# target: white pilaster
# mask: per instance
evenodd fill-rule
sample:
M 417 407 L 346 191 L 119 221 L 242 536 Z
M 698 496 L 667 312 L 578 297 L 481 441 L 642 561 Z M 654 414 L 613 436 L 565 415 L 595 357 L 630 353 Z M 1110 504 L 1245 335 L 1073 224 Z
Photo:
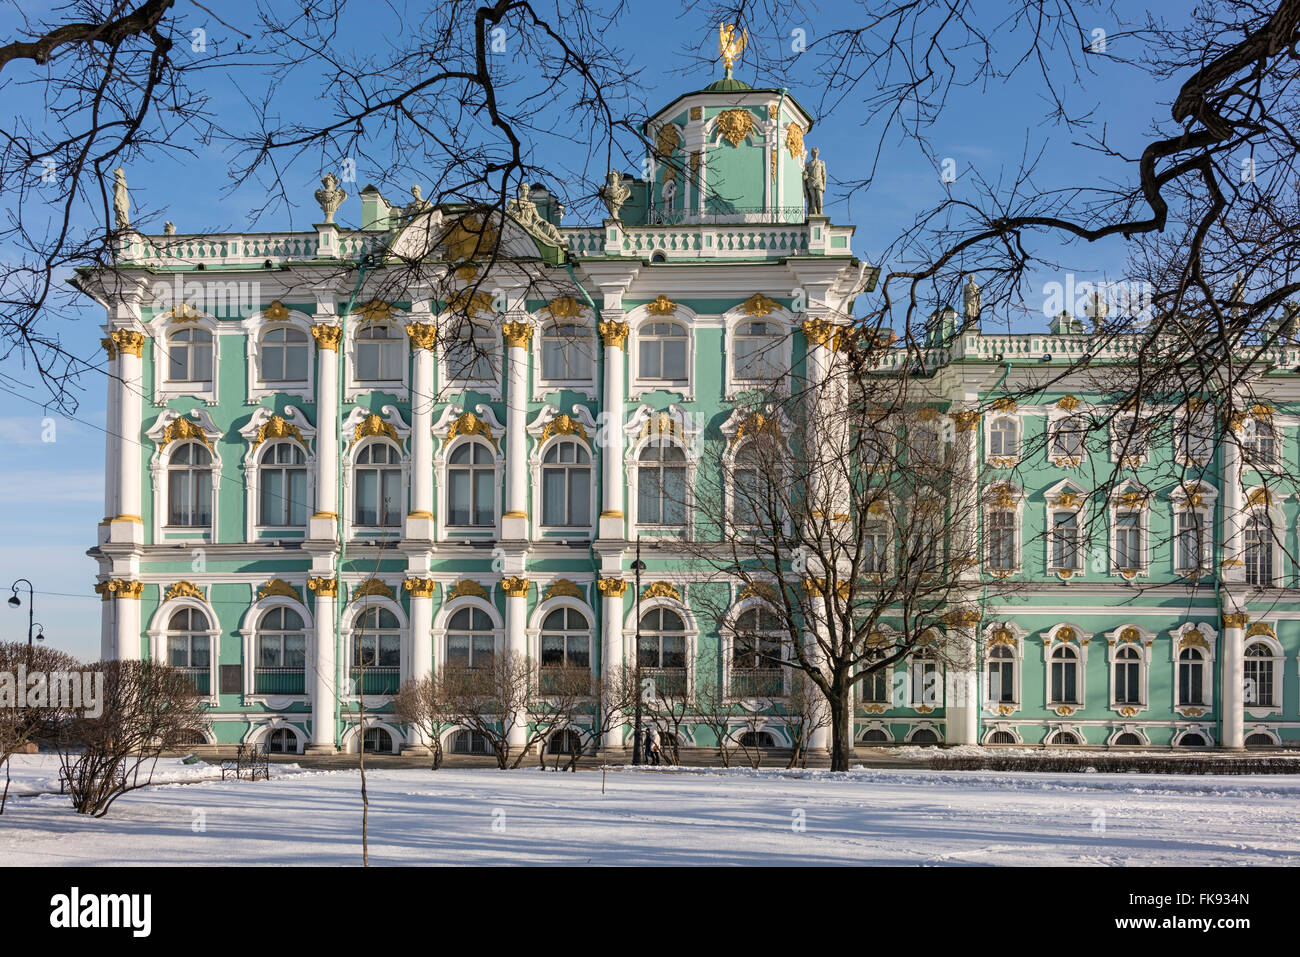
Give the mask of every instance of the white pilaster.
M 1223 512 L 1224 516 L 1222 578 L 1223 582 L 1238 583 L 1245 582 L 1245 572 L 1243 538 L 1243 491 L 1241 477 L 1241 453 L 1237 435 L 1228 435 L 1221 445 L 1221 472 L 1220 485 L 1223 496 Z
M 529 536 L 527 505 L 528 474 L 526 454 L 526 417 L 528 397 L 528 348 L 533 332 L 531 325 L 522 318 L 503 323 L 503 336 L 507 346 L 506 449 L 506 507 L 502 522 L 502 538 L 506 540 L 526 540 Z
M 411 464 L 411 512 L 407 515 L 405 535 L 407 539 L 433 540 L 434 535 L 433 492 L 433 455 L 432 412 L 434 404 L 434 349 L 437 328 L 432 322 L 424 323 L 415 322 L 405 327 L 413 349 Z
M 112 517 L 109 540 L 115 543 L 143 544 L 143 523 L 141 515 L 141 474 L 142 470 L 141 427 L 143 381 L 142 376 L 142 355 L 145 336 L 140 332 L 126 328 L 117 328 L 109 335 L 117 350 L 117 418 L 114 424 L 117 437 L 117 499 L 116 514 Z
M 602 597 L 602 628 L 601 669 L 602 681 L 608 682 L 615 678 L 624 664 L 623 629 L 623 603 L 628 585 L 626 581 L 613 578 L 601 578 L 597 584 Z M 600 747 L 607 749 L 623 747 L 625 739 L 625 726 L 619 725 L 606 729 Z
M 141 618 L 140 599 L 141 583 L 118 581 L 119 589 L 114 594 L 110 602 L 114 605 L 115 623 L 115 657 L 120 660 L 138 660 L 141 656 Z
M 970 745 L 978 743 L 978 687 L 976 667 L 976 633 L 981 614 L 973 610 L 963 610 L 952 613 L 945 618 L 948 629 L 948 662 L 944 703 L 946 718 L 945 743 L 952 745 Z
M 408 679 L 418 682 L 431 673 L 433 664 L 433 652 L 431 631 L 433 615 L 433 595 L 435 584 L 432 579 L 412 578 L 406 580 L 405 586 L 410 594 L 411 659 Z M 424 732 L 413 726 L 408 743 L 410 750 L 426 750 L 430 744 Z
M 514 576 L 501 580 L 506 596 L 506 651 L 517 664 L 527 658 L 527 643 L 526 626 L 528 579 Z M 523 747 L 527 739 L 526 714 L 514 716 L 513 725 L 507 730 L 507 743 L 512 749 Z
M 105 475 L 103 523 L 100 528 L 99 543 L 107 542 L 112 519 L 121 512 L 118 506 L 118 485 L 119 471 L 118 458 L 121 442 L 114 429 L 109 429 L 105 436 Z M 107 373 L 108 379 L 106 421 L 116 426 L 120 417 L 119 407 L 121 387 L 117 345 L 107 335 L 101 342 L 106 351 Z
M 315 610 L 315 638 L 311 665 L 312 669 L 311 732 L 307 753 L 334 753 L 337 704 L 337 664 L 335 622 L 337 583 L 335 578 L 309 578 L 309 587 L 316 595 Z
M 811 598 L 810 604 L 813 620 L 813 632 L 808 635 L 808 643 L 805 655 L 819 667 L 824 658 L 818 639 L 819 634 L 824 642 L 827 638 L 827 630 L 826 603 L 824 597 L 819 596 Z M 822 726 L 814 729 L 809 736 L 808 749 L 815 752 L 824 752 L 830 749 L 830 738 L 831 732 L 830 717 L 828 713 L 826 723 Z M 808 691 L 813 694 L 821 694 L 820 690 L 813 686 Z M 850 739 L 852 744 L 852 728 L 850 728 Z M 852 719 L 852 711 L 850 711 L 850 722 Z
M 1248 617 L 1244 612 L 1230 612 L 1223 615 L 1222 656 L 1219 663 L 1221 682 L 1220 697 L 1222 736 L 1221 746 L 1228 749 L 1244 749 L 1244 702 L 1243 697 L 1244 671 L 1243 652 L 1245 629 Z
M 604 346 L 604 376 L 603 409 L 606 426 L 599 430 L 598 438 L 601 446 L 602 474 L 602 510 L 599 520 L 598 537 L 602 539 L 623 539 L 625 535 L 624 503 L 626 479 L 623 458 L 623 435 L 625 380 L 625 354 L 628 331 L 624 309 L 602 309 L 599 330 Z
M 313 539 L 334 539 L 336 535 L 338 492 L 339 431 L 338 418 L 338 364 L 341 327 L 332 323 L 333 315 L 317 316 L 318 322 L 312 326 L 312 333 L 317 343 L 318 370 L 317 379 L 317 448 L 316 509 L 309 522 L 309 537 Z M 319 322 L 322 318 L 330 321 Z

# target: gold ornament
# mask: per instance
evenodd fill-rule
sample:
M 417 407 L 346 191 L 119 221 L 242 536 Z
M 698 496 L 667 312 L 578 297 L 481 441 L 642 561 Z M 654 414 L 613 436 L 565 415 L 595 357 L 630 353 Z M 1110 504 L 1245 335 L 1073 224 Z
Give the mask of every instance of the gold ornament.
M 405 578 L 403 582 L 403 587 L 413 598 L 432 598 L 437 588 L 437 582 L 430 578 Z
M 554 435 L 568 435 L 575 434 L 586 440 L 587 434 L 583 425 L 569 414 L 561 413 L 552 418 L 543 429 L 540 442 L 544 443 Z
M 672 599 L 678 602 L 682 602 L 682 596 L 676 587 L 669 582 L 665 581 L 657 581 L 646 586 L 642 593 L 642 599 L 646 600 L 658 597 L 664 597 Z
M 571 597 L 582 598 L 583 594 L 582 589 L 572 581 L 567 579 L 558 579 L 547 587 L 544 597 L 544 601 L 554 597 Z
M 628 584 L 625 580 L 614 578 L 599 578 L 597 581 L 597 588 L 600 594 L 605 597 L 613 597 L 622 598 L 627 590 Z
M 459 597 L 470 596 L 487 600 L 489 596 L 485 588 L 476 582 L 468 579 L 463 579 L 454 586 L 448 593 L 445 600 L 449 602 Z
M 311 331 L 319 349 L 337 352 L 342 333 L 341 325 L 316 324 L 311 327 Z
M 372 577 L 360 583 L 351 589 L 351 598 L 355 600 L 357 598 L 372 595 L 378 595 L 395 599 L 395 593 L 392 588 L 380 580 Z
M 674 314 L 678 305 L 661 293 L 656 299 L 646 305 L 647 312 L 656 316 L 665 316 Z
M 364 437 L 382 435 L 386 436 L 396 443 L 399 442 L 396 430 L 391 424 L 385 421 L 377 414 L 371 413 L 356 426 L 354 434 L 354 442 L 358 441 Z
M 410 323 L 405 326 L 405 331 L 414 348 L 433 351 L 437 337 L 437 326 L 430 323 Z
M 755 293 L 741 305 L 742 311 L 747 315 L 765 317 L 775 310 L 781 308 L 780 304 L 760 293 Z
M 138 358 L 142 356 L 143 346 L 145 337 L 142 333 L 127 329 L 119 329 L 110 333 L 109 337 L 115 345 L 119 354 L 130 354 Z
M 733 147 L 737 146 L 752 133 L 754 123 L 753 114 L 747 109 L 730 109 L 720 113 L 716 119 L 718 131 Z
M 800 124 L 791 122 L 786 128 L 785 145 L 792 159 L 799 161 L 803 160 L 806 150 L 804 144 L 804 137 L 805 131 Z
M 300 595 L 294 587 L 279 578 L 273 578 L 260 587 L 257 593 L 258 599 L 263 599 L 269 596 L 282 596 L 291 598 L 295 600 L 300 600 Z
M 312 577 L 308 579 L 308 588 L 319 598 L 333 598 L 337 597 L 337 593 L 338 583 L 336 578 L 330 577 Z
M 294 438 L 305 447 L 306 443 L 298 427 L 288 422 L 282 417 L 278 415 L 274 415 L 258 429 L 252 447 L 257 447 L 269 438 L 274 439 L 290 437 Z
M 267 320 L 274 322 L 285 321 L 289 316 L 289 309 L 278 299 L 271 302 L 264 311 L 264 315 Z
M 193 439 L 199 441 L 212 452 L 213 447 L 202 428 L 192 420 L 184 416 L 178 416 L 164 428 L 159 447 L 165 447 L 173 441 L 180 441 Z
M 449 442 L 459 435 L 480 435 L 487 439 L 492 441 L 492 435 L 489 427 L 486 422 L 471 412 L 465 412 L 450 424 L 446 441 Z
M 529 579 L 522 577 L 512 576 L 501 579 L 501 586 L 507 597 L 517 598 L 526 596 L 530 585 Z
M 628 326 L 626 322 L 620 322 L 616 320 L 606 320 L 598 323 L 598 331 L 605 347 L 625 348 L 628 332 Z
M 553 299 L 542 309 L 554 319 L 571 319 L 579 316 L 583 305 L 571 296 L 561 296 Z
M 738 30 L 737 26 L 732 24 L 719 24 L 718 48 L 720 57 L 725 67 L 726 74 L 729 78 L 735 62 L 747 46 L 747 33 L 742 29 Z
M 503 337 L 508 347 L 526 349 L 531 341 L 533 329 L 529 323 L 520 321 L 511 321 L 503 324 L 502 329 Z
M 1249 621 L 1249 614 L 1242 612 L 1230 613 L 1222 615 L 1222 623 L 1224 628 L 1244 628 Z
M 203 601 L 204 595 L 201 587 L 191 582 L 182 580 L 174 583 L 165 590 L 163 600 L 168 601 L 180 597 L 191 597 Z

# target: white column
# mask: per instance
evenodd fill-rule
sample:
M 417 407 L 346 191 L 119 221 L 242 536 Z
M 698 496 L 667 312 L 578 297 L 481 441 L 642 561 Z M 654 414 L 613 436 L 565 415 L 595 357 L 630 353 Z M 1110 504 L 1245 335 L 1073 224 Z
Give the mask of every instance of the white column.
M 507 348 L 506 447 L 506 510 L 503 516 L 502 537 L 506 540 L 525 540 L 529 537 L 527 505 L 528 474 L 526 456 L 526 417 L 528 398 L 528 348 L 532 335 L 532 326 L 522 319 L 503 323 L 503 335 Z
M 336 538 L 339 440 L 338 409 L 338 352 L 341 335 L 341 326 L 330 323 L 320 323 L 312 326 L 312 333 L 317 343 L 318 368 L 317 373 L 317 442 L 316 509 L 310 521 L 310 539 L 332 539 Z
M 602 627 L 601 670 L 602 680 L 613 679 L 624 664 L 623 623 L 624 597 L 628 587 L 628 582 L 615 578 L 600 578 L 597 583 L 602 599 Z M 625 725 L 606 728 L 601 744 L 602 749 L 620 748 L 624 746 L 625 736 Z
M 1240 612 L 1224 614 L 1222 618 L 1223 630 L 1222 652 L 1219 664 L 1221 680 L 1220 699 L 1222 735 L 1221 746 L 1228 749 L 1242 749 L 1244 745 L 1244 703 L 1243 699 L 1244 669 L 1243 656 L 1244 636 L 1248 615 Z
M 117 434 L 117 509 L 110 526 L 110 541 L 117 543 L 143 543 L 143 525 L 141 515 L 141 411 L 143 386 L 141 364 L 145 335 L 134 330 L 119 327 L 110 334 L 118 355 L 117 369 L 119 377 L 118 387 L 117 416 L 114 428 Z
M 602 409 L 607 426 L 600 430 L 602 466 L 602 511 L 600 515 L 598 535 L 600 539 L 623 539 L 625 535 L 624 501 L 625 497 L 625 477 L 623 457 L 623 438 L 625 379 L 625 350 L 628 332 L 623 309 L 603 309 L 599 330 L 604 346 L 604 385 Z
M 1229 435 L 1221 445 L 1221 465 L 1222 471 L 1220 483 L 1223 496 L 1223 514 L 1224 518 L 1222 580 L 1226 582 L 1245 582 L 1245 574 L 1242 517 L 1243 511 L 1243 493 L 1241 477 L 1241 454 L 1238 435 Z
M 403 583 L 410 595 L 411 654 L 409 680 L 420 681 L 432 671 L 433 655 L 431 630 L 433 614 L 433 595 L 436 584 L 431 578 L 409 578 Z M 430 743 L 422 730 L 413 727 L 410 734 L 409 749 L 417 751 L 427 750 Z
M 115 433 L 115 426 L 119 422 L 120 376 L 116 345 L 111 337 L 107 336 L 101 340 L 107 354 L 107 398 L 106 421 L 110 426 L 105 435 L 105 466 L 103 522 L 99 539 L 100 543 L 107 541 L 112 519 L 119 514 L 118 501 L 118 466 L 117 457 L 120 453 L 121 441 Z
M 952 745 L 969 745 L 978 743 L 978 685 L 976 667 L 976 633 L 981 613 L 973 610 L 960 610 L 946 616 L 949 643 L 944 706 L 946 717 L 945 743 Z
M 116 639 L 115 608 L 110 595 L 103 593 L 101 604 L 101 643 L 100 660 L 106 661 L 114 659 L 116 653 Z
M 315 594 L 315 638 L 312 660 L 312 689 L 311 734 L 307 753 L 334 753 L 337 704 L 337 653 L 335 627 L 335 608 L 337 597 L 337 580 L 332 577 L 309 578 L 308 586 Z
M 433 539 L 433 441 L 431 429 L 434 400 L 434 359 L 433 352 L 436 336 L 436 326 L 431 323 L 413 323 L 405 327 L 413 348 L 413 369 L 411 402 L 412 414 L 411 448 L 412 452 L 411 481 L 411 510 L 407 516 L 405 538 L 427 540 Z
M 141 622 L 140 599 L 142 588 L 142 583 L 115 579 L 109 583 L 112 592 L 115 618 L 114 657 L 120 660 L 138 660 L 141 655 Z
M 824 656 L 817 639 L 818 634 L 825 641 L 827 637 L 826 603 L 824 598 L 819 595 L 810 598 L 810 607 L 814 621 L 814 627 L 808 638 L 808 645 L 805 653 L 820 669 Z M 828 751 L 830 747 L 831 724 L 830 717 L 827 713 L 825 725 L 815 729 L 809 734 L 808 747 L 810 751 Z M 813 694 L 821 694 L 821 690 L 814 685 L 808 690 Z M 850 732 L 851 746 L 853 742 L 852 726 Z M 853 721 L 853 715 L 851 710 L 849 721 Z
M 527 656 L 526 617 L 527 596 L 529 585 L 528 578 L 512 576 L 502 579 L 502 587 L 506 595 L 506 650 L 515 662 L 522 662 Z M 526 714 L 515 716 L 513 726 L 507 731 L 507 742 L 512 749 L 523 747 L 527 739 Z

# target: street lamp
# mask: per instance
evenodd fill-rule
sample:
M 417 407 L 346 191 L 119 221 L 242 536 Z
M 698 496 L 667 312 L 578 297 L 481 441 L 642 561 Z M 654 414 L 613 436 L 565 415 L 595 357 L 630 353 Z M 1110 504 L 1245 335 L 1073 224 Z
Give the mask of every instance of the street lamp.
M 18 595 L 19 584 L 26 584 L 29 592 L 28 603 L 29 614 L 28 643 L 30 649 L 33 645 L 33 640 L 44 640 L 43 627 L 39 637 L 36 637 L 34 628 L 38 627 L 34 621 L 34 590 L 31 582 L 24 578 L 16 581 L 11 587 L 11 597 L 7 600 L 11 608 L 19 608 L 22 603 Z
M 640 632 L 641 572 L 647 567 L 641 559 L 639 536 L 636 541 L 636 559 L 632 566 L 635 573 L 635 605 L 634 690 L 635 696 L 634 719 L 634 737 L 632 763 L 638 766 L 642 760 L 642 690 L 640 644 Z

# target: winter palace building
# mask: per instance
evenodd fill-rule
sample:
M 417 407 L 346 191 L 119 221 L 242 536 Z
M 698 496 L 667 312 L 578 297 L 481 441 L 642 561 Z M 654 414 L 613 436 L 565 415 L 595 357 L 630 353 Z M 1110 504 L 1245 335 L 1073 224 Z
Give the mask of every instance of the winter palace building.
M 209 744 L 257 743 L 277 751 L 399 750 L 419 743 L 392 716 L 391 695 L 404 680 L 502 648 L 599 670 L 633 655 L 635 539 L 658 541 L 644 553 L 642 617 L 653 648 L 644 664 L 688 687 L 729 679 L 722 634 L 698 612 L 695 579 L 673 547 L 690 520 L 661 490 L 690 480 L 688 457 L 646 443 L 654 422 L 687 442 L 702 430 L 734 443 L 740 429 L 734 402 L 753 383 L 755 344 L 777 343 L 789 368 L 816 379 L 834 345 L 827 328 L 849 322 L 853 300 L 875 277 L 849 250 L 854 230 L 804 208 L 809 116 L 786 90 L 756 89 L 729 77 L 677 99 L 647 120 L 656 155 L 649 179 L 610 178 L 611 216 L 596 226 L 564 226 L 554 197 L 535 186 L 477 234 L 438 229 L 453 213 L 420 200 L 398 208 L 369 186 L 360 193 L 361 229 L 334 224 L 343 194 L 331 180 L 318 195 L 325 223 L 299 233 L 144 236 L 125 228 L 114 269 L 81 274 L 79 288 L 105 307 L 109 394 L 104 516 L 95 546 L 104 658 L 150 658 L 190 669 L 207 705 Z M 1068 316 L 1032 334 L 985 334 L 974 324 L 930 352 L 941 418 L 969 443 L 972 472 L 983 485 L 984 567 L 971 575 L 978 618 L 953 619 L 975 651 L 956 684 L 977 692 L 932 707 L 889 692 L 890 677 L 858 689 L 854 734 L 859 745 L 915 743 L 1237 748 L 1300 742 L 1300 571 L 1262 526 L 1295 543 L 1298 496 L 1263 490 L 1267 462 L 1297 458 L 1298 350 L 1284 347 L 1261 376 L 1273 404 L 1255 407 L 1262 456 L 1248 468 L 1235 444 L 1200 450 L 1200 479 L 1143 487 L 1144 470 L 1189 451 L 1153 446 L 1127 462 L 1136 496 L 1116 495 L 1102 561 L 1052 547 L 1042 531 L 1068 523 L 1092 476 L 1112 467 L 1037 439 L 1102 399 L 1068 377 L 1031 401 L 991 403 L 997 391 L 1091 348 Z M 432 347 L 436 325 L 451 306 L 419 285 L 380 297 L 358 265 L 365 256 L 419 252 L 419 237 L 439 236 L 424 259 L 486 292 L 470 304 L 482 353 L 460 362 Z M 486 279 L 466 256 L 488 232 L 501 260 Z M 994 576 L 1018 581 L 1015 593 L 985 593 L 978 584 Z M 776 746 L 786 742 L 777 713 L 765 728 Z M 686 729 L 696 746 L 713 743 L 703 728 Z M 447 748 L 475 746 L 452 733 Z M 365 655 L 364 688 L 352 679 Z

